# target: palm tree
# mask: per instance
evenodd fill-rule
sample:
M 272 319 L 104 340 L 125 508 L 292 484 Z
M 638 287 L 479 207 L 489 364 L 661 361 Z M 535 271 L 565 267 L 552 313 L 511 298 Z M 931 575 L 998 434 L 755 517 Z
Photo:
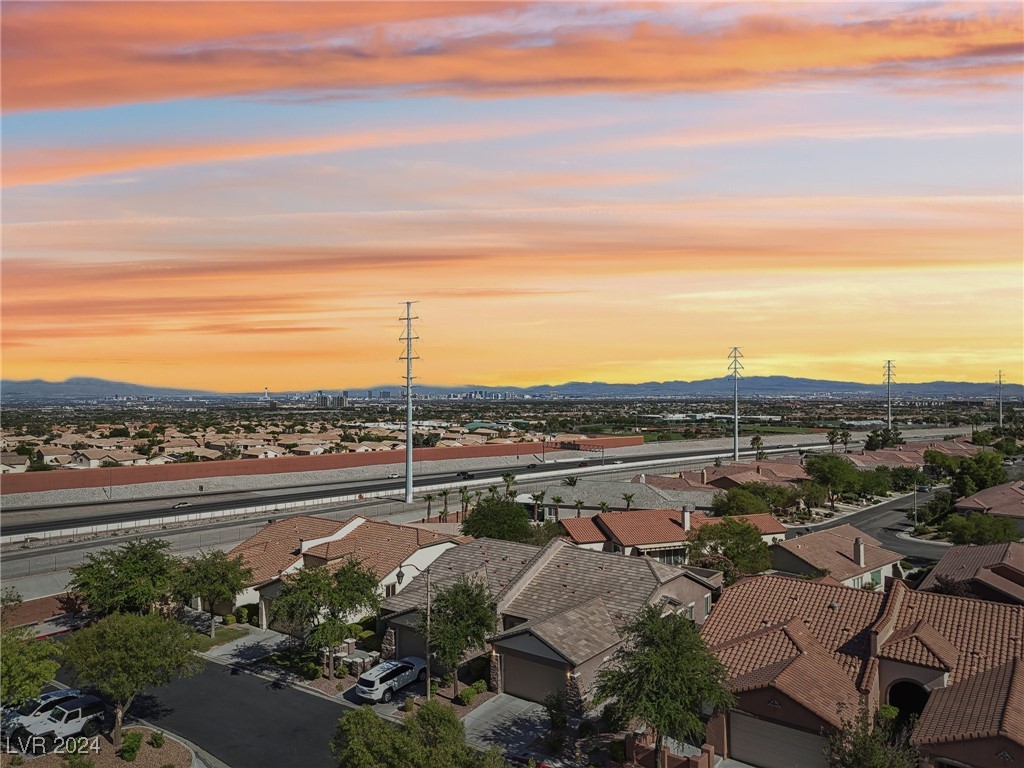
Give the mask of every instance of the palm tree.
M 608 504 L 603 501 L 599 503 L 599 510 L 603 513 L 608 512 L 610 508 Z
M 488 495 L 491 497 L 497 497 L 498 486 L 494 485 L 490 485 L 488 488 Z
M 460 498 L 462 505 L 462 509 L 461 511 L 463 520 L 467 514 L 471 496 L 467 486 L 463 486 L 458 489 L 460 494 Z
M 443 511 L 441 517 L 442 522 L 447 522 L 448 510 L 448 499 L 452 489 L 447 489 L 440 490 L 439 494 L 443 501 Z
M 534 512 L 534 521 L 540 521 L 540 507 L 543 502 L 546 495 L 546 491 L 541 491 L 531 494 L 531 497 L 535 503 Z
M 841 430 L 839 437 L 840 441 L 844 444 L 844 452 L 848 452 L 848 446 L 852 438 L 852 433 L 848 430 Z
M 563 497 L 559 495 L 555 495 L 550 499 L 555 506 L 555 521 L 557 522 L 559 519 L 559 507 L 564 501 Z
M 473 501 L 474 510 L 478 506 L 483 495 L 483 491 L 479 490 L 475 490 L 473 494 L 474 503 Z
M 516 475 L 510 472 L 502 474 L 502 480 L 505 484 L 505 495 L 510 498 L 513 496 L 512 486 L 516 483 Z
M 581 511 L 584 505 L 584 501 L 578 499 L 574 501 L 574 505 L 576 509 L 577 513 L 576 517 L 579 518 L 581 517 Z
M 763 439 L 760 435 L 756 435 L 751 438 L 750 445 L 756 452 L 756 459 L 760 460 L 764 458 L 764 453 L 763 448 L 764 444 Z
M 428 521 L 431 516 L 432 504 L 436 497 L 432 494 L 428 493 L 423 496 L 423 500 L 427 502 L 427 512 L 426 514 Z
M 836 443 L 841 440 L 840 431 L 837 429 L 831 429 L 827 434 L 827 440 L 831 446 L 831 450 L 834 454 Z
M 630 511 L 632 501 L 636 493 L 623 493 L 622 497 L 625 503 L 625 511 Z

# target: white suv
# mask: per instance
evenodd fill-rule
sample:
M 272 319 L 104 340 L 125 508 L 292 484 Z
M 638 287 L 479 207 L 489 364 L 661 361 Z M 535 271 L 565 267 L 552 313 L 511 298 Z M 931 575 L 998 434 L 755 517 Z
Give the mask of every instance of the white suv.
M 26 729 L 32 736 L 50 739 L 65 739 L 80 735 L 91 737 L 97 735 L 104 727 L 106 720 L 106 706 L 102 700 L 94 696 L 85 695 L 59 704 L 51 710 L 48 717 Z
M 423 681 L 426 677 L 425 660 L 415 657 L 407 657 L 400 660 L 386 661 L 363 674 L 358 680 L 355 691 L 358 697 L 375 702 L 390 702 L 394 693 L 405 686 L 415 681 Z
M 28 728 L 35 723 L 46 721 L 52 709 L 59 704 L 78 698 L 83 694 L 78 689 L 52 691 L 30 700 L 18 707 L 4 712 L 0 724 L 0 735 L 6 738 L 13 736 L 20 728 Z

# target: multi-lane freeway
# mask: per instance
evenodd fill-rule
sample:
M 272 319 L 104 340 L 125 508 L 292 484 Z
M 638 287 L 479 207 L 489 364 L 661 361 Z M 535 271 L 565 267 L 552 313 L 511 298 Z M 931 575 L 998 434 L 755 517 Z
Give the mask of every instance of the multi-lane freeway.
M 4 536 L 20 536 L 77 527 L 143 520 L 171 515 L 210 512 L 230 513 L 231 509 L 243 509 L 257 505 L 277 505 L 365 494 L 378 495 L 393 491 L 399 496 L 404 489 L 404 478 L 296 486 L 281 489 L 222 493 L 204 496 L 190 495 L 120 502 L 68 504 L 15 508 L 5 507 L 0 518 Z M 671 460 L 686 461 L 713 461 L 716 457 L 731 458 L 733 452 L 706 448 L 698 450 L 676 451 L 654 454 L 619 455 L 612 458 L 596 456 L 515 466 L 506 465 L 470 469 L 472 477 L 469 481 L 451 472 L 423 474 L 415 477 L 415 489 L 435 488 L 439 486 L 482 485 L 481 481 L 491 480 L 499 485 L 503 474 L 513 472 L 521 483 L 536 475 L 536 480 L 578 474 L 584 465 L 587 473 L 618 472 Z M 768 446 L 765 451 L 772 454 L 827 447 L 828 442 Z M 742 457 L 751 458 L 755 452 L 749 449 L 740 451 Z

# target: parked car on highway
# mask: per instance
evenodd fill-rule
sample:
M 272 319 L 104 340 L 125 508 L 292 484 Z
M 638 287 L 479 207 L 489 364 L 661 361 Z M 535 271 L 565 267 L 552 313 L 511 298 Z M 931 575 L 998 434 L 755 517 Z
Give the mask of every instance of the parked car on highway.
M 0 734 L 6 738 L 12 736 L 19 728 L 26 728 L 38 721 L 45 721 L 53 708 L 60 704 L 80 697 L 83 693 L 76 689 L 68 689 L 49 692 L 26 702 L 19 707 L 5 710 L 0 721 Z
M 417 657 L 406 657 L 399 660 L 386 661 L 361 675 L 355 687 L 355 692 L 358 697 L 375 702 L 389 702 L 398 690 L 416 681 L 423 681 L 426 677 L 425 661 Z
M 538 465 L 535 463 L 531 463 L 526 467 L 529 469 L 533 469 L 537 468 Z
M 618 459 L 612 461 L 613 464 L 622 464 L 624 460 Z
M 187 501 L 182 501 L 173 505 L 172 509 L 186 508 L 191 506 L 191 502 Z
M 107 708 L 104 702 L 96 696 L 85 695 L 60 703 L 51 710 L 46 718 L 25 729 L 31 737 L 41 737 L 48 740 L 63 739 L 81 735 L 91 738 L 105 729 L 107 718 Z
M 589 462 L 585 461 L 581 461 L 583 462 L 579 462 L 578 466 L 581 467 L 585 467 L 589 465 Z

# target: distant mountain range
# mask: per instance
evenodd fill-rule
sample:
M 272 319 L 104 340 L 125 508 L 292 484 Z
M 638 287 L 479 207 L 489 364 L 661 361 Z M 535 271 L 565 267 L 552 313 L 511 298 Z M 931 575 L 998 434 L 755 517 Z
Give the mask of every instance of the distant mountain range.
M 684 381 L 650 382 L 634 384 L 619 384 L 599 382 L 570 382 L 558 385 L 541 385 L 530 387 L 491 387 L 479 385 L 451 386 L 416 385 L 415 393 L 439 396 L 470 392 L 497 393 L 538 396 L 561 396 L 585 398 L 648 398 L 729 397 L 733 390 L 732 378 L 725 377 L 688 382 Z M 155 387 L 93 378 L 75 377 L 62 382 L 50 382 L 38 379 L 20 381 L 0 380 L 0 394 L 4 400 L 47 400 L 107 399 L 117 397 L 147 397 L 166 398 L 189 397 L 216 398 L 262 397 L 263 392 L 229 393 L 177 388 Z M 740 388 L 744 396 L 798 397 L 802 396 L 885 397 L 885 385 L 776 376 L 754 377 L 741 379 Z M 933 382 L 892 385 L 895 396 L 990 398 L 997 396 L 995 383 L 982 383 L 937 381 Z M 381 390 L 390 391 L 396 398 L 402 391 L 401 383 L 348 390 L 353 397 L 365 397 L 369 389 L 378 397 Z M 1003 384 L 1003 400 L 1024 398 L 1024 385 Z M 271 393 L 272 397 L 307 395 L 317 390 L 296 390 Z M 341 389 L 324 389 L 324 394 L 339 394 Z

